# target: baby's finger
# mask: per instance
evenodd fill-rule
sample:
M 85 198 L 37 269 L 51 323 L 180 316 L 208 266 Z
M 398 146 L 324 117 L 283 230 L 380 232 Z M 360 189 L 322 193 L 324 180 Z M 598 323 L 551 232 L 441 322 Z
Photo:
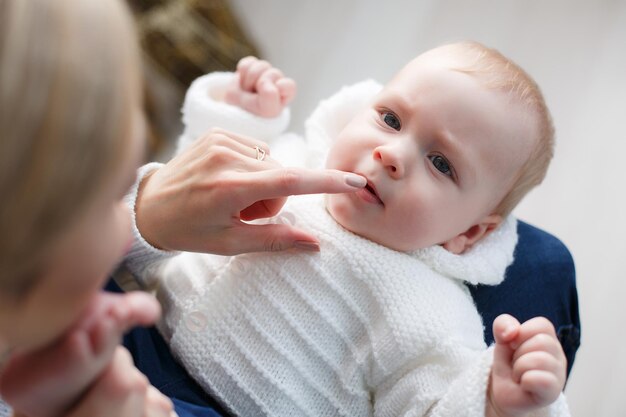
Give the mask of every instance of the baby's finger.
M 153 386 L 149 386 L 147 391 L 146 400 L 146 409 L 143 417 L 171 417 L 176 415 L 173 410 L 173 405 L 172 401 Z
M 106 357 L 120 341 L 123 334 L 131 328 L 135 326 L 147 326 L 152 324 L 157 320 L 160 315 L 161 310 L 159 304 L 153 296 L 139 291 L 136 291 L 123 294 L 112 294 L 115 298 L 115 304 L 113 304 L 107 314 L 103 315 L 91 328 L 89 332 L 95 354 L 101 356 Z
M 93 296 L 88 306 L 82 314 L 81 318 L 75 324 L 73 328 L 88 331 L 104 316 L 108 314 L 119 302 L 121 295 L 102 291 Z
M 555 356 L 543 351 L 534 351 L 518 358 L 514 363 L 512 376 L 514 380 L 520 382 L 522 375 L 529 371 L 538 370 L 549 372 L 560 377 L 565 378 L 564 372 L 564 368 L 560 362 Z
M 290 78 L 282 78 L 276 82 L 276 87 L 278 88 L 281 99 L 281 103 L 283 106 L 287 104 L 292 101 L 296 94 L 296 88 L 297 90 L 296 84 L 294 80 Z
M 257 61 L 252 63 L 246 73 L 242 75 L 242 90 L 249 92 L 255 92 L 255 87 L 260 76 L 267 70 L 272 66 L 266 61 L 262 60 Z
M 236 72 L 239 77 L 239 86 L 243 89 L 244 85 L 243 80 L 253 63 L 257 62 L 259 60 L 253 56 L 248 56 L 243 58 L 238 62 Z
M 547 319 L 543 317 L 536 317 L 522 323 L 518 337 L 515 343 L 520 346 L 525 341 L 533 337 L 538 334 L 542 333 L 556 338 L 556 333 L 553 324 Z
M 283 73 L 278 69 L 272 67 L 265 71 L 259 78 L 255 87 L 258 94 L 257 101 L 257 108 L 261 111 L 260 115 L 264 117 L 275 117 L 279 115 L 282 110 L 280 93 L 276 85 L 277 81 L 284 77 Z
M 542 351 L 548 353 L 556 358 L 563 361 L 565 357 L 561 345 L 556 337 L 545 333 L 539 333 L 524 341 L 521 345 L 515 346 L 516 348 L 513 357 L 513 361 L 517 361 L 522 356 L 537 351 Z M 517 344 L 517 341 L 512 344 Z
M 495 319 L 493 325 L 493 333 L 496 344 L 494 350 L 494 359 L 492 369 L 493 374 L 503 378 L 508 379 L 512 371 L 511 364 L 513 354 L 513 350 L 508 343 L 516 337 L 520 326 L 518 320 L 507 314 L 502 314 Z
M 531 394 L 534 400 L 538 406 L 544 406 L 552 403 L 558 398 L 562 390 L 563 385 L 555 375 L 549 372 L 536 370 L 526 372 L 522 377 L 520 384 L 523 390 Z
M 258 79 L 257 83 L 257 87 L 260 87 L 262 83 L 269 82 L 274 84 L 280 79 L 284 78 L 284 74 L 279 69 L 274 67 L 270 67 L 262 73 Z
M 88 333 L 91 340 L 91 345 L 94 357 L 104 358 L 102 360 L 108 360 L 108 356 L 110 356 L 117 345 L 119 345 L 121 341 L 122 331 L 121 326 L 116 318 L 105 316 L 91 327 L 89 333 Z
M 281 99 L 279 91 L 274 83 L 270 81 L 266 81 L 261 83 L 257 91 L 258 93 L 255 98 L 259 116 L 271 118 L 279 116 L 282 110 Z
M 111 361 L 73 411 L 67 415 L 72 417 L 125 416 L 141 416 L 145 407 L 145 400 L 149 384 L 147 378 L 134 367 L 131 356 L 124 348 L 118 347 Z
M 517 337 L 520 330 L 520 324 L 518 320 L 512 316 L 507 314 L 501 314 L 494 320 L 493 327 L 493 333 L 495 341 L 502 344 L 509 343 Z
M 259 60 L 258 59 L 258 58 L 254 56 L 250 55 L 240 59 L 240 60 L 237 65 L 237 71 L 242 70 L 246 70 L 253 63 Z
M 161 311 L 160 305 L 152 295 L 139 291 L 135 291 L 124 294 L 124 302 L 126 309 L 128 312 L 124 318 L 125 320 L 119 323 L 122 329 L 122 333 L 135 326 L 148 326 L 153 324 L 160 317 Z

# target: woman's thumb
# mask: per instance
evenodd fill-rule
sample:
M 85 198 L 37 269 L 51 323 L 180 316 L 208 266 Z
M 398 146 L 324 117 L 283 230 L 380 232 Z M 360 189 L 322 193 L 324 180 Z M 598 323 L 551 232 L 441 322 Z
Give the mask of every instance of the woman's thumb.
M 240 240 L 237 244 L 238 253 L 251 252 L 275 252 L 293 249 L 316 252 L 320 251 L 319 241 L 311 234 L 287 224 L 277 224 L 255 225 L 247 224 L 241 227 L 239 236 Z

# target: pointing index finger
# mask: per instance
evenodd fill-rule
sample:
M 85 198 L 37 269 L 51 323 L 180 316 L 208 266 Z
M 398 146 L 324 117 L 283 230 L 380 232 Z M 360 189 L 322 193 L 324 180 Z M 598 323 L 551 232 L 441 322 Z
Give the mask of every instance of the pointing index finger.
M 364 177 L 353 173 L 330 169 L 320 170 L 297 168 L 279 168 L 281 169 L 266 170 L 242 175 L 249 176 L 249 184 L 254 186 L 249 191 L 247 197 L 251 203 L 258 201 L 283 197 L 292 195 L 326 193 L 341 193 L 354 192 L 364 187 L 367 181 Z

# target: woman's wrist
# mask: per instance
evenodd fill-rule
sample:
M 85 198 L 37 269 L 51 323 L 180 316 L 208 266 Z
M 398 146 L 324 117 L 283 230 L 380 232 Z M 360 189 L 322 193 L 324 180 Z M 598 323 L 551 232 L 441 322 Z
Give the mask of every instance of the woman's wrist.
M 137 239 L 145 246 L 158 250 L 162 249 L 159 243 L 154 239 L 150 221 L 146 222 L 146 212 L 149 216 L 149 211 L 142 210 L 143 205 L 141 199 L 145 185 L 150 177 L 159 169 L 164 165 L 160 163 L 150 163 L 140 167 L 137 173 L 137 178 L 135 183 L 125 198 L 127 204 L 131 213 L 132 226 L 136 241 Z
M 155 249 L 162 250 L 166 250 L 163 245 L 164 244 L 159 243 L 158 238 L 154 232 L 153 222 L 151 221 L 150 214 L 151 214 L 149 210 L 141 210 L 145 206 L 142 203 L 142 198 L 144 189 L 150 178 L 157 170 L 153 170 L 145 174 L 138 184 L 134 208 L 134 228 L 137 234 L 146 244 Z
M 138 170 L 136 182 L 127 195 L 125 199 L 131 213 L 131 224 L 133 236 L 133 243 L 129 251 L 125 256 L 124 263 L 128 270 L 137 281 L 142 288 L 150 288 L 152 284 L 145 281 L 150 274 L 146 273 L 150 267 L 157 264 L 161 261 L 175 256 L 178 252 L 163 250 L 159 248 L 159 242 L 153 240 L 150 227 L 143 224 L 138 225 L 138 219 L 145 218 L 146 214 L 150 215 L 150 211 L 142 210 L 140 187 L 145 185 L 145 181 L 161 168 L 164 164 L 156 163 L 150 163 L 142 167 Z M 157 210 L 153 210 L 154 214 L 161 215 Z

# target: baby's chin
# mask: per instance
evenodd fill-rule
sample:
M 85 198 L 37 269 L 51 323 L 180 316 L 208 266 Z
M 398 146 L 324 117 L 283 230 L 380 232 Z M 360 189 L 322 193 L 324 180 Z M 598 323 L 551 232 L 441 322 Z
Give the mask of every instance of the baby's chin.
M 346 230 L 365 239 L 394 250 L 405 252 L 411 251 L 412 249 L 405 250 L 397 246 L 397 242 L 387 242 L 374 234 L 372 232 L 371 228 L 362 227 L 349 221 L 352 217 L 348 214 L 343 212 L 341 202 L 336 201 L 343 196 L 340 194 L 327 194 L 325 197 L 325 207 L 327 211 L 334 220 L 337 223 Z
M 349 222 L 350 216 L 342 212 L 341 203 L 336 201 L 337 198 L 341 198 L 341 194 L 326 194 L 324 200 L 325 207 L 330 216 L 341 226 L 348 231 L 356 235 L 393 250 L 401 252 L 411 252 L 431 246 L 440 245 L 439 243 L 432 243 L 421 241 L 408 240 L 404 241 L 400 239 L 396 239 L 391 242 L 374 235 L 372 228 L 361 228 Z

